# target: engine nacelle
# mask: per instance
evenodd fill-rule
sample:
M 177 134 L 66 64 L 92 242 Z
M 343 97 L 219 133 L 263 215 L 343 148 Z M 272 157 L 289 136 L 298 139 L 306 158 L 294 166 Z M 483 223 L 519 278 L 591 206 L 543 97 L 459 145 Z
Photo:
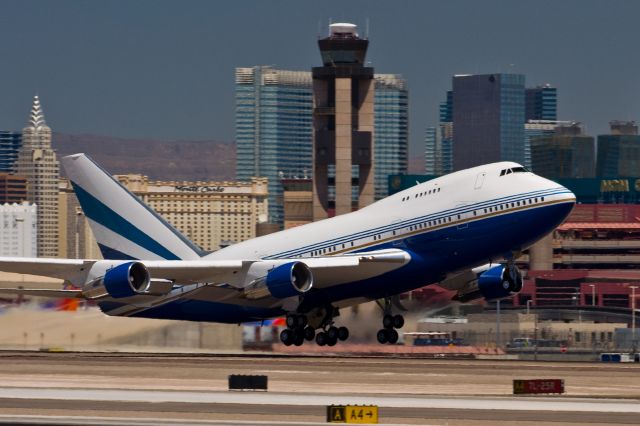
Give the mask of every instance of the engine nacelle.
M 510 297 L 518 293 L 522 290 L 523 284 L 522 276 L 516 265 L 497 265 L 479 274 L 478 278 L 467 286 L 456 295 L 455 300 L 462 302 L 466 302 L 481 298 L 483 298 L 488 301 L 492 301 Z
M 152 282 L 147 268 L 141 262 L 125 262 L 108 269 L 103 276 L 86 285 L 83 291 L 84 295 L 88 298 L 93 299 L 109 296 L 113 298 L 124 298 L 144 294 L 151 294 L 150 290 Z
M 244 295 L 249 299 L 260 299 L 270 296 L 279 299 L 283 299 L 300 295 L 310 290 L 313 285 L 313 274 L 307 265 L 302 262 L 291 262 L 276 267 L 268 272 L 266 276 L 255 280 L 244 289 Z

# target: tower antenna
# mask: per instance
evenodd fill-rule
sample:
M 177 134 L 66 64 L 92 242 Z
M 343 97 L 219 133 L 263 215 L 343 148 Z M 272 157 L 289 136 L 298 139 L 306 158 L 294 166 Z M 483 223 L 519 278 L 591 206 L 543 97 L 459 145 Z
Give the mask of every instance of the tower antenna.
M 365 39 L 369 40 L 369 17 L 367 17 L 365 23 Z

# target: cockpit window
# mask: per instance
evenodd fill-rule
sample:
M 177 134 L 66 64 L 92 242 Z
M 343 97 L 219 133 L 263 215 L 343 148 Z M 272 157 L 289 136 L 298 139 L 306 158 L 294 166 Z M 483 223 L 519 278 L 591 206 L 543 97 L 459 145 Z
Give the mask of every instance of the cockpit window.
M 512 173 L 519 173 L 530 172 L 525 167 L 519 166 L 521 167 L 516 167 L 508 169 L 505 169 L 501 170 L 500 175 L 501 176 Z

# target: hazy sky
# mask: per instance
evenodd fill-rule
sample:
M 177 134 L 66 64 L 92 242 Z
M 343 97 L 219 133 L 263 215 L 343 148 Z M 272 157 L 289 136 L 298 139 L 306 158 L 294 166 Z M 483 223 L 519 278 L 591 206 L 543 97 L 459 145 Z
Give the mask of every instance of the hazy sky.
M 17 130 L 25 124 L 33 94 L 40 93 L 47 121 L 54 131 L 145 138 L 234 140 L 234 67 L 270 64 L 283 68 L 305 70 L 321 64 L 316 41 L 319 27 L 325 36 L 329 20 L 359 23 L 362 34 L 368 18 L 370 45 L 368 59 L 379 73 L 401 73 L 408 81 L 410 92 L 410 137 L 412 154 L 422 152 L 424 128 L 437 122 L 437 109 L 455 73 L 517 72 L 525 74 L 528 86 L 549 82 L 559 88 L 559 118 L 583 121 L 590 134 L 605 132 L 611 119 L 640 119 L 640 1 L 477 1 L 302 1 L 166 1 L 157 0 L 63 1 L 0 0 L 0 129 Z

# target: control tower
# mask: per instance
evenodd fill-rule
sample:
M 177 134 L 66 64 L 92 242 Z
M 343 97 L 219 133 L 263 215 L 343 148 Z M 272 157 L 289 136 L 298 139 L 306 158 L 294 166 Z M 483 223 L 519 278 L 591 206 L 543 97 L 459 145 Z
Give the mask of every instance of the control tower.
M 317 220 L 350 212 L 370 204 L 374 201 L 373 139 L 374 125 L 374 68 L 364 66 L 368 40 L 358 37 L 356 25 L 348 23 L 336 23 L 329 26 L 329 36 L 318 41 L 323 63 L 322 67 L 312 68 L 313 90 L 313 219 Z

